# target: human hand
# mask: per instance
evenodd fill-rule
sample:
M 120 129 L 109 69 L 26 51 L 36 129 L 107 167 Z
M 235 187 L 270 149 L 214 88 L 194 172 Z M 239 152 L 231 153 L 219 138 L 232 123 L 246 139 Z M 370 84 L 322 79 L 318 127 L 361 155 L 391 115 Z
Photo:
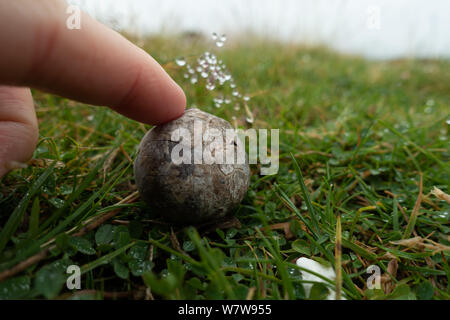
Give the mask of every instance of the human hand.
M 0 178 L 19 164 L 27 161 L 32 155 L 38 139 L 38 126 L 33 101 L 29 87 L 35 88 L 93 105 L 105 105 L 130 118 L 149 124 L 160 124 L 176 118 L 184 112 L 186 99 L 182 90 L 152 57 L 117 33 L 82 12 L 81 19 L 81 29 L 68 29 L 65 24 L 69 14 L 66 14 L 67 4 L 61 0 L 0 0 Z

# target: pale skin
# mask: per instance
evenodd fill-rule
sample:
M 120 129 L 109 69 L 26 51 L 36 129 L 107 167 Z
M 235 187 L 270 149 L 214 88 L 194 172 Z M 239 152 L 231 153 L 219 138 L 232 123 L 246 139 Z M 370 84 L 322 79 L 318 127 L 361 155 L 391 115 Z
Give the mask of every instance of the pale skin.
M 83 13 L 81 17 L 81 29 L 72 30 L 66 27 L 67 5 L 63 0 L 0 0 L 0 177 L 29 160 L 32 155 L 38 140 L 38 125 L 32 96 L 29 88 L 34 88 L 93 105 L 106 106 L 132 119 L 149 124 L 160 124 L 179 117 L 184 111 L 186 103 L 184 92 L 149 54 L 134 45 L 122 36 Z

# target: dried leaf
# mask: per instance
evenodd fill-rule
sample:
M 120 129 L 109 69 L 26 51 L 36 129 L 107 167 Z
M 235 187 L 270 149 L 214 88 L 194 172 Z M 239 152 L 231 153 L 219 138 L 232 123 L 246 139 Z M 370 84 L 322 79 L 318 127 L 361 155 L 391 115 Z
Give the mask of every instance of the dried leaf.
M 408 248 L 417 250 L 418 251 L 423 252 L 427 249 L 433 251 L 433 254 L 437 254 L 435 253 L 450 251 L 450 246 L 448 246 L 441 244 L 429 239 L 425 239 L 421 237 L 418 236 L 413 238 L 400 240 L 396 241 L 391 241 L 390 243 L 397 245 L 403 246 Z
M 388 252 L 387 251 L 384 255 L 378 258 L 380 260 L 386 260 L 397 259 L 397 257 L 395 257 L 392 253 Z
M 423 239 L 419 236 L 417 237 L 410 238 L 408 239 L 404 239 L 396 241 L 391 241 L 392 245 L 393 244 L 399 245 L 411 248 L 413 248 L 423 244 Z
M 285 234 L 285 238 L 288 239 L 289 239 L 293 238 L 293 234 L 291 233 L 290 226 L 289 222 L 285 222 L 283 223 L 279 223 L 271 225 L 268 227 L 272 230 L 281 229 L 283 230 Z
M 392 259 L 388 264 L 387 271 L 388 272 L 381 276 L 381 284 L 382 282 L 384 288 L 384 292 L 387 294 L 391 293 L 394 287 L 393 281 L 392 278 L 396 278 L 398 267 L 398 262 L 396 259 Z
M 434 187 L 432 191 L 431 189 L 431 193 L 438 198 L 438 199 L 443 200 L 450 204 L 450 195 L 447 194 L 438 188 L 436 187 Z

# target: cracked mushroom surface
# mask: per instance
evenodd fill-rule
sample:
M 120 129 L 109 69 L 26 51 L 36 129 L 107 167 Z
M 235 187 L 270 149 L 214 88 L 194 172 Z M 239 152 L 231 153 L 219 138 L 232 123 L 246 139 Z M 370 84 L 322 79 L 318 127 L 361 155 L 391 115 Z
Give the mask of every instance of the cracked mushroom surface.
M 211 164 L 205 163 L 205 151 L 213 157 L 221 152 L 225 155 L 227 146 L 234 149 L 234 155 L 238 153 L 237 135 L 231 141 L 226 139 L 226 130 L 234 128 L 225 120 L 195 108 L 186 110 L 182 116 L 168 123 L 153 128 L 146 133 L 139 146 L 138 154 L 134 163 L 134 174 L 139 192 L 143 200 L 160 215 L 168 221 L 180 224 L 196 224 L 212 222 L 225 217 L 241 202 L 249 187 L 250 173 L 247 156 L 244 163 L 221 164 L 216 162 Z M 173 160 L 172 153 L 175 149 L 177 157 L 188 149 L 190 153 L 190 162 L 185 161 L 180 164 Z M 198 159 L 199 134 L 198 127 L 201 122 L 201 141 L 202 163 L 194 163 L 194 159 Z M 215 132 L 224 142 L 218 144 L 216 139 L 209 136 L 207 132 Z M 179 131 L 180 139 L 173 139 L 173 132 L 180 128 L 185 131 Z

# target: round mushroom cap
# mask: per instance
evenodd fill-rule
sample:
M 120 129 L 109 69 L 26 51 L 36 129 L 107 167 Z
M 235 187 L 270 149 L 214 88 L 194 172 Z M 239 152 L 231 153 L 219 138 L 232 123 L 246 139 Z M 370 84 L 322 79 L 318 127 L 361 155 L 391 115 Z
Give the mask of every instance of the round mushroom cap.
M 139 151 L 134 163 L 134 174 L 138 189 L 142 199 L 168 221 L 180 224 L 195 224 L 212 222 L 216 219 L 220 219 L 231 213 L 236 206 L 240 203 L 248 190 L 250 178 L 250 171 L 245 150 L 239 149 L 245 154 L 244 161 L 238 161 L 236 156 L 240 146 L 237 135 L 230 139 L 226 131 L 234 128 L 225 120 L 195 108 L 190 108 L 182 116 L 168 123 L 153 128 L 146 133 L 139 146 Z M 230 163 L 225 163 L 227 150 L 234 150 L 234 161 Z

